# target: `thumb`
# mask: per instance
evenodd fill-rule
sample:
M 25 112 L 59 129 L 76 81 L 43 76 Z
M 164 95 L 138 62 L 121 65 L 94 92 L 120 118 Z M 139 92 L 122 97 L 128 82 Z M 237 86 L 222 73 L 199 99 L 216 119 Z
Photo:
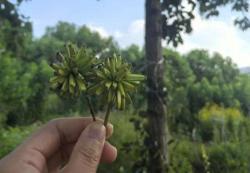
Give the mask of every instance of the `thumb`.
M 96 173 L 97 169 L 101 156 L 105 141 L 105 136 L 106 130 L 104 126 L 99 122 L 95 122 L 91 124 L 82 132 L 74 148 L 68 164 L 65 168 L 63 172 L 64 173 L 73 173 L 71 172 L 78 173 Z

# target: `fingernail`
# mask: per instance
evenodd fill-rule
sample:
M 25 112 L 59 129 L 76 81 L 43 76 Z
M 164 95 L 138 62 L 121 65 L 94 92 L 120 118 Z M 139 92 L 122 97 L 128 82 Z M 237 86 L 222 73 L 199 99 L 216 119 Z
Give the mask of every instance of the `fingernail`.
M 109 124 L 107 125 L 110 130 L 113 130 L 113 125 L 111 123 L 107 123 Z
M 105 126 L 104 128 L 103 124 L 97 122 L 92 124 L 91 124 L 88 131 L 88 137 L 94 139 L 101 141 L 105 139 L 106 131 Z
M 113 130 L 113 125 L 109 123 L 108 124 L 106 130 L 106 137 L 108 138 L 112 136 Z

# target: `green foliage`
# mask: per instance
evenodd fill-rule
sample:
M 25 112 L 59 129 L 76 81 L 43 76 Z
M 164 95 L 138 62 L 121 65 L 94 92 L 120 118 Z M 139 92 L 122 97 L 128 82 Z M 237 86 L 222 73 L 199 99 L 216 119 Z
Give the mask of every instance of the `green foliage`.
M 208 173 L 210 173 L 210 170 L 209 172 L 210 168 L 210 164 L 208 155 L 204 145 L 201 145 L 201 155 L 203 160 L 205 172 Z
M 129 149 L 127 144 L 133 143 L 141 136 L 135 130 L 133 125 L 130 121 L 130 118 L 134 117 L 132 116 L 127 112 L 123 113 L 113 112 L 111 117 L 111 121 L 114 126 L 115 131 L 110 140 L 111 143 L 117 147 L 118 151 L 118 157 L 116 161 L 111 165 L 113 166 L 103 164 L 99 169 L 100 173 L 108 172 L 113 173 L 132 173 L 133 168 L 133 164 L 137 161 L 140 156 L 140 155 L 137 150 L 137 146 L 135 145 L 129 146 Z
M 234 97 L 238 99 L 241 109 L 244 113 L 244 114 L 249 116 L 250 114 L 250 91 L 250 75 L 240 75 L 235 83 L 234 88 Z
M 182 124 L 187 124 L 192 125 L 193 121 L 190 117 L 191 111 L 190 113 L 189 106 L 188 93 L 192 84 L 193 84 L 195 77 L 192 70 L 189 65 L 187 61 L 177 52 L 170 50 L 165 49 L 163 53 L 163 54 L 165 58 L 165 65 L 166 73 L 164 81 L 166 86 L 167 98 L 168 113 L 168 117 L 170 122 L 170 127 L 171 131 L 176 131 L 180 129 L 184 129 L 185 128 Z
M 201 122 L 200 128 L 201 132 L 201 136 L 204 141 L 208 141 L 213 139 L 216 142 L 227 141 L 231 139 L 236 140 L 238 139 L 238 133 L 239 127 L 244 120 L 243 116 L 239 110 L 234 108 L 226 108 L 220 107 L 216 105 L 208 105 L 201 109 L 201 110 L 198 115 L 199 119 Z
M 249 169 L 249 143 L 239 142 L 229 142 L 225 143 L 205 145 L 183 139 L 170 145 L 170 172 L 187 173 L 193 172 L 196 173 L 216 173 L 220 172 L 227 173 L 247 173 Z
M 246 80 L 240 77 L 239 71 L 229 58 L 224 58 L 217 53 L 210 56 L 208 52 L 204 50 L 194 50 L 183 56 L 180 55 L 176 52 L 169 50 L 164 50 L 166 73 L 165 79 L 167 96 L 168 114 L 171 132 L 179 131 L 191 135 L 192 131 L 199 125 L 199 121 L 196 115 L 206 104 L 213 103 L 226 107 L 234 107 L 242 110 L 239 98 L 248 100 L 248 95 L 247 93 L 243 95 L 237 93 L 237 91 L 241 92 L 247 89 L 247 84 Z M 235 89 L 243 86 L 239 84 L 241 80 L 245 81 L 241 83 L 246 83 L 244 86 L 246 89 L 241 91 Z M 249 110 L 246 106 L 244 110 Z
M 107 54 L 111 55 L 113 54 L 109 54 L 117 51 L 118 47 L 112 38 L 102 38 L 99 34 L 98 32 L 93 32 L 86 26 L 77 27 L 73 24 L 65 22 L 60 22 L 54 27 L 48 27 L 45 34 L 45 35 L 41 38 L 46 40 L 49 39 L 60 42 L 63 44 L 70 42 L 77 43 L 75 44 L 79 47 L 84 47 L 91 48 L 96 55 L 97 53 L 100 57 L 104 54 L 108 55 Z M 55 52 L 46 58 L 53 57 L 56 52 Z M 60 49 L 62 47 L 58 47 L 55 49 L 51 49 L 55 51 Z M 48 51 L 44 50 L 46 51 L 40 53 L 43 54 L 47 52 Z M 49 47 L 51 45 L 45 45 Z
M 30 87 L 31 81 L 34 76 L 35 71 L 36 72 L 37 68 L 36 64 L 32 63 L 28 65 L 23 63 L 21 60 L 16 59 L 12 58 L 7 55 L 2 55 L 1 53 L 0 58 L 0 84 L 1 82 L 0 89 L 0 108 L 1 112 L 6 114 L 10 112 L 17 111 L 19 110 L 17 109 L 25 109 L 27 105 L 26 106 L 26 102 L 28 99 L 33 93 L 32 94 L 32 90 Z
M 245 173 L 249 172 L 249 144 L 241 143 L 225 143 L 217 145 L 218 144 L 208 148 L 209 156 L 210 164 L 211 162 L 210 169 L 211 173 L 223 172 L 238 173 Z
M 19 13 L 19 12 L 18 8 L 23 0 L 17 0 L 16 4 L 11 1 L 7 0 L 3 0 L 5 1 L 0 1 L 0 49 L 2 49 L 5 51 L 9 51 L 16 56 L 21 56 L 25 55 L 23 50 L 25 46 L 27 41 L 30 37 L 32 29 L 31 23 L 27 21 L 23 15 Z
M 52 70 L 51 69 L 45 60 L 42 60 L 36 63 L 37 69 L 30 83 L 30 87 L 32 90 L 32 94 L 28 99 L 26 105 L 27 103 L 27 110 L 25 113 L 25 123 L 28 124 L 35 121 L 43 119 L 42 117 L 45 115 L 46 111 L 45 103 L 49 95 L 49 85 L 48 81 L 52 74 Z
M 242 12 L 244 13 L 248 11 L 249 6 L 249 2 L 245 0 L 226 0 L 222 1 L 218 0 L 219 1 L 207 0 L 209 1 L 198 0 L 199 4 L 199 10 L 204 17 L 208 18 L 220 15 L 219 14 L 219 9 L 222 7 L 227 6 L 231 6 L 232 11 L 238 12 Z M 242 16 L 238 17 L 234 20 L 234 24 L 243 30 L 249 29 L 250 25 L 248 16 L 244 14 Z
M 0 5 L 8 2 L 15 11 L 15 15 L 9 16 L 10 11 L 0 10 L 0 141 L 0 158 L 14 149 L 28 135 L 40 125 L 35 124 L 30 127 L 30 124 L 38 122 L 45 122 L 56 117 L 78 115 L 87 112 L 87 102 L 84 94 L 76 99 L 64 99 L 49 90 L 49 80 L 53 74 L 52 69 L 47 65 L 54 61 L 54 55 L 67 42 L 75 42 L 77 46 L 87 48 L 83 50 L 74 48 L 78 54 L 76 66 L 78 70 L 85 79 L 90 66 L 82 68 L 86 63 L 90 63 L 91 57 L 97 57 L 103 64 L 96 67 L 98 82 L 103 82 L 100 88 L 93 89 L 95 94 L 112 88 L 116 107 L 121 108 L 123 102 L 118 93 L 130 92 L 130 89 L 122 89 L 117 83 L 124 78 L 132 78 L 129 70 L 123 70 L 131 64 L 131 71 L 145 74 L 146 70 L 144 50 L 133 44 L 125 49 L 120 49 L 115 41 L 111 38 L 102 38 L 97 32 L 93 32 L 86 26 L 79 26 L 65 22 L 60 22 L 55 26 L 49 27 L 44 35 L 40 38 L 32 39 L 31 26 L 18 14 L 18 7 L 8 1 L 1 1 Z M 226 58 L 217 53 L 211 55 L 205 50 L 193 50 L 184 56 L 173 50 L 163 49 L 165 73 L 164 77 L 165 87 L 163 93 L 166 99 L 168 118 L 173 141 L 169 141 L 170 161 L 169 172 L 188 173 L 216 173 L 221 172 L 244 173 L 249 172 L 250 148 L 250 122 L 248 117 L 250 113 L 250 76 L 241 74 L 230 58 Z M 110 140 L 118 149 L 119 154 L 116 162 L 111 165 L 101 165 L 99 172 L 144 172 L 148 166 L 148 155 L 143 138 L 146 136 L 144 119 L 137 116 L 126 106 L 125 113 L 115 112 L 111 119 L 115 129 L 114 135 Z M 182 1 L 162 1 L 164 11 L 170 8 L 175 10 L 171 12 L 178 20 L 164 29 L 163 36 L 176 44 L 182 41 L 180 32 L 191 32 L 192 13 L 185 12 L 185 16 L 181 16 L 182 8 L 175 9 Z M 232 6 L 235 10 L 245 10 L 245 1 L 234 1 L 216 1 L 216 5 L 209 1 L 195 1 L 203 14 L 207 17 L 218 14 L 216 8 L 227 4 Z M 130 94 L 136 113 L 146 106 L 146 98 L 145 87 L 140 87 L 138 93 Z M 93 95 L 91 98 L 96 107 L 95 112 L 103 110 L 104 106 L 99 106 L 100 98 Z M 118 58 L 110 64 L 114 53 L 121 54 L 122 59 Z M 62 51 L 64 58 L 73 57 L 66 51 Z M 165 12 L 164 22 L 170 22 L 169 17 Z M 247 27 L 244 23 L 236 22 L 243 29 Z M 113 73 L 113 62 L 119 74 Z M 67 74 L 77 75 L 69 70 Z M 72 80 L 66 81 L 72 85 Z M 29 126 L 19 126 L 25 124 Z
M 166 39 L 167 43 L 172 43 L 176 47 L 183 43 L 183 39 L 182 34 L 185 33 L 191 33 L 193 29 L 192 26 L 192 22 L 195 18 L 194 12 L 197 7 L 201 15 L 206 17 L 207 19 L 211 17 L 218 16 L 220 11 L 221 7 L 230 6 L 231 10 L 238 13 L 242 15 L 234 20 L 234 24 L 244 31 L 250 28 L 250 22 L 249 17 L 247 13 L 249 9 L 249 2 L 246 0 L 188 0 L 183 1 L 181 0 L 161 0 L 162 18 L 162 38 Z
M 138 63 L 142 63 L 144 62 L 139 62 L 143 59 L 144 55 L 143 51 L 141 50 L 139 46 L 132 44 L 132 45 L 125 49 L 121 50 L 121 56 L 125 58 L 128 62 L 133 64 L 133 67 L 137 65 L 138 67 Z M 140 68 L 139 66 L 138 68 Z
M 169 172 L 172 173 L 190 173 L 194 171 L 193 165 L 196 159 L 196 157 L 199 157 L 198 153 L 197 155 L 196 147 L 199 148 L 196 146 L 195 148 L 193 143 L 192 145 L 190 142 L 184 140 L 180 142 L 176 142 L 170 145 L 170 161 Z M 198 158 L 197 160 L 199 160 Z
M 20 59 L 16 59 L 11 57 L 7 54 L 1 54 L 0 57 L 0 105 L 0 109 L 3 115 L 4 114 L 9 125 L 13 125 L 19 122 L 20 124 L 40 119 L 38 117 L 42 115 L 44 111 L 43 104 L 44 104 L 44 100 L 47 96 L 48 88 L 48 84 L 47 80 L 51 74 L 51 70 L 45 61 L 42 61 L 38 63 L 26 62 Z
M 35 130 L 38 128 L 38 124 L 33 124 L 33 125 L 21 127 L 11 127 L 4 129 L 0 128 L 0 159 L 17 147 L 17 146 L 23 142 L 23 140 Z
M 229 122 L 227 121 L 231 121 L 235 124 L 239 124 L 243 119 L 243 117 L 240 111 L 234 108 L 226 108 L 220 107 L 216 105 L 208 105 L 202 109 L 201 110 L 199 113 L 199 119 L 203 122 L 211 122 L 223 124 Z
M 230 58 L 226 58 L 222 57 L 219 53 L 215 53 L 211 56 L 210 56 L 208 51 L 206 50 L 191 50 L 185 57 L 187 60 L 196 77 L 196 81 L 200 81 L 204 78 L 206 78 L 210 81 L 218 82 L 221 83 L 226 82 L 230 82 L 234 81 L 239 74 L 239 70 L 238 70 L 236 65 L 234 64 Z

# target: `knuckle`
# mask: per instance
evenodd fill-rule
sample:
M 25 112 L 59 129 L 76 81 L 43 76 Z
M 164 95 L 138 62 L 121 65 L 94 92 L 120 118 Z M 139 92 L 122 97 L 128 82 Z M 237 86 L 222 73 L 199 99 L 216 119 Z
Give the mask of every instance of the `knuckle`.
M 95 167 L 99 161 L 99 154 L 96 148 L 91 146 L 87 147 L 84 147 L 80 149 L 79 148 L 79 153 L 82 160 L 84 164 L 88 165 L 90 167 Z
M 58 124 L 59 120 L 60 119 L 53 119 L 48 122 L 49 125 L 53 125 Z
M 47 122 L 49 123 L 47 123 L 42 127 L 46 128 L 51 127 L 57 126 L 56 125 L 58 122 L 58 120 L 54 119 L 51 120 Z

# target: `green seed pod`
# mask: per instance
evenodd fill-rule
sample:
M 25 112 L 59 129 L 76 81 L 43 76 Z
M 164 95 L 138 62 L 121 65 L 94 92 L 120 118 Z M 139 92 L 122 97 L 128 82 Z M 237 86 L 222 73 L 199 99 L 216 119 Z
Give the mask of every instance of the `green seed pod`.
M 99 59 L 97 60 L 89 49 L 83 48 L 79 49 L 75 46 L 71 44 L 67 44 L 65 47 L 66 49 L 65 54 L 57 53 L 56 58 L 56 63 L 52 63 L 51 66 L 54 71 L 54 76 L 50 80 L 51 88 L 56 91 L 62 96 L 67 96 L 71 98 L 79 97 L 82 92 L 86 92 L 88 94 L 98 95 L 103 102 L 107 104 L 107 109 L 104 124 L 107 125 L 109 115 L 112 108 L 114 105 L 117 109 L 121 110 L 125 109 L 127 103 L 132 102 L 131 99 L 130 94 L 135 91 L 138 86 L 145 78 L 143 75 L 137 74 L 133 74 L 131 71 L 131 66 L 123 61 L 121 57 L 115 55 L 112 57 L 104 59 Z M 95 119 L 94 112 L 88 95 L 86 98 L 92 115 L 94 121 Z
M 120 56 L 119 57 L 115 55 L 111 58 L 107 58 L 103 61 L 102 65 L 97 68 L 94 73 L 95 74 L 94 79 L 92 85 L 88 88 L 88 92 L 91 93 L 97 94 L 104 98 L 100 100 L 105 100 L 105 98 L 108 98 L 108 102 L 113 102 L 113 105 L 115 105 L 117 109 L 125 109 L 126 98 L 127 99 L 131 100 L 130 99 L 129 93 L 136 91 L 137 86 L 139 85 L 141 81 L 145 80 L 145 76 L 138 74 L 133 74 L 130 70 L 130 65 L 124 62 Z
M 51 86 L 52 89 L 57 91 L 59 94 L 63 96 L 76 97 L 80 96 L 81 92 L 85 91 L 87 87 L 89 75 L 92 73 L 92 66 L 96 60 L 96 59 L 91 52 L 87 49 L 83 48 L 79 49 L 75 46 L 71 44 L 66 44 L 65 47 L 66 51 L 63 51 L 67 54 L 63 54 L 59 52 L 56 54 L 56 58 L 57 62 L 56 63 L 52 63 L 51 66 L 53 68 L 54 72 L 54 78 L 53 76 L 50 80 Z

